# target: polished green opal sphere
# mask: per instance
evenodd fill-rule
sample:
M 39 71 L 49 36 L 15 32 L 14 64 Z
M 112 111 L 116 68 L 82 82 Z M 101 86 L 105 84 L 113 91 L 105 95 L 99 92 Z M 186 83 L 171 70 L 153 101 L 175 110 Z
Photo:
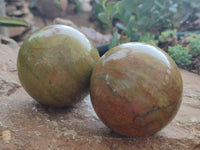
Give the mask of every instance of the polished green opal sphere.
M 62 107 L 69 106 L 80 100 L 89 93 L 89 82 L 92 71 L 94 66 L 99 58 L 99 55 L 97 50 L 93 43 L 82 33 L 76 29 L 68 26 L 60 25 L 52 25 L 43 28 L 30 35 L 23 43 L 20 49 L 18 56 L 17 65 L 18 71 L 18 75 L 22 85 L 29 94 L 31 96 L 37 101 L 42 104 L 50 106 L 58 107 Z
M 91 77 L 90 88 L 91 101 L 96 112 L 105 125 L 114 131 L 122 135 L 135 137 L 142 136 L 148 136 L 157 132 L 167 125 L 174 117 L 178 110 L 182 100 L 182 95 L 183 87 L 182 80 L 179 69 L 169 55 L 157 47 L 143 43 L 134 42 L 132 43 L 126 43 L 113 48 L 107 52 L 100 58 L 95 66 Z

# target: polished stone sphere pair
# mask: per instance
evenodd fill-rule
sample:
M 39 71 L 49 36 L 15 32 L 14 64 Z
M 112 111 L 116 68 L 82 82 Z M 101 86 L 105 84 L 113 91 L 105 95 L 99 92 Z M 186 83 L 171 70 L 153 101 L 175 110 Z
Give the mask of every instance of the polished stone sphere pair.
M 61 107 L 70 106 L 83 98 L 89 90 L 90 84 L 90 90 L 91 100 L 95 111 L 104 124 L 119 134 L 129 136 L 146 136 L 154 134 L 168 124 L 174 117 L 177 112 L 181 102 L 183 85 L 180 73 L 178 68 L 172 59 L 164 52 L 158 48 L 144 43 L 129 43 L 120 45 L 108 51 L 99 59 L 99 55 L 97 50 L 94 45 L 84 34 L 73 28 L 61 25 L 52 25 L 44 28 L 32 34 L 26 39 L 20 49 L 17 62 L 19 78 L 24 88 L 35 100 L 42 104 L 57 107 Z

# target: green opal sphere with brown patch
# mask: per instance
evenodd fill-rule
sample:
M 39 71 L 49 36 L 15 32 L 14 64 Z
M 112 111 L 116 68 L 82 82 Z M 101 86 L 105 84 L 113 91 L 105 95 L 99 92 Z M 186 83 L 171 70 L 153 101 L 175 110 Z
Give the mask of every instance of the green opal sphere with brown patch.
M 18 71 L 18 75 L 22 85 L 29 94 L 31 96 L 37 101 L 42 104 L 57 107 L 62 107 L 69 106 L 80 100 L 89 93 L 89 82 L 92 71 L 94 66 L 99 58 L 99 55 L 97 50 L 93 43 L 83 34 L 79 31 L 71 27 L 62 25 L 52 25 L 43 28 L 30 35 L 23 43 L 20 49 L 18 56 L 17 65 Z
M 91 77 L 90 88 L 91 100 L 94 108 L 97 114 L 104 124 L 114 131 L 122 135 L 135 137 L 142 136 L 148 136 L 157 132 L 167 125 L 174 117 L 178 110 L 182 100 L 182 94 L 183 88 L 181 75 L 177 66 L 168 54 L 158 48 L 148 44 L 135 42 L 131 43 L 126 43 L 113 48 L 107 52 L 100 58 L 95 66 Z

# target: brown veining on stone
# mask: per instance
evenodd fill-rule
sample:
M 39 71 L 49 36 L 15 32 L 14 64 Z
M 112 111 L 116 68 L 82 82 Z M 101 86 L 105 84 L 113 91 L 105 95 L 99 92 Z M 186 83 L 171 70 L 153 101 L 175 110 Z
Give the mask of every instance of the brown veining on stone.
M 123 44 L 108 51 L 97 63 L 92 74 L 90 88 L 91 92 L 90 92 L 95 111 L 104 123 L 113 130 L 123 135 L 132 136 L 143 136 L 150 135 L 158 131 L 171 121 L 177 112 L 181 102 L 182 96 L 182 80 L 178 68 L 170 57 L 158 48 L 142 43 L 126 43 L 128 44 Z

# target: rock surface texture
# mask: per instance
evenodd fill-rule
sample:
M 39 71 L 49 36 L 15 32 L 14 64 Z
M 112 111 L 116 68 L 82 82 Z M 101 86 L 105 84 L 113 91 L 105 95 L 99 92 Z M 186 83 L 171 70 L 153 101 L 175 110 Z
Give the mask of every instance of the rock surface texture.
M 79 30 L 83 33 L 87 35 L 88 38 L 92 40 L 95 44 L 96 46 L 99 45 L 107 43 L 109 43 L 109 42 L 112 37 L 112 35 L 110 34 L 103 34 L 91 28 L 86 27 L 82 26 L 83 27 L 79 27 L 70 20 L 60 18 L 56 18 L 53 23 L 56 24 L 61 24 L 73 27 L 73 28 L 77 28 Z
M 19 19 L 27 21 L 30 24 L 34 23 L 33 22 L 33 16 L 30 11 L 29 8 L 29 3 L 24 0 L 8 0 L 10 1 L 6 1 L 6 12 L 7 16 L 12 17 L 19 18 Z M 25 39 L 27 34 L 31 29 L 32 28 L 26 27 L 9 27 L 9 37 L 15 38 L 19 40 L 23 40 Z
M 178 113 L 174 120 L 162 130 L 153 136 L 142 138 L 130 138 L 121 136 L 113 132 L 104 125 L 97 117 L 91 105 L 89 96 L 73 107 L 62 109 L 56 109 L 45 107 L 35 102 L 24 90 L 20 85 L 17 75 L 16 65 L 16 61 L 18 50 L 17 46 L 14 48 L 7 45 L 4 40 L 4 43 L 0 44 L 0 121 L 0 149 L 3 150 L 70 150 L 139 150 L 162 150 L 200 150 L 200 87 L 200 76 L 183 70 L 181 70 L 184 85 L 183 100 L 182 104 Z

